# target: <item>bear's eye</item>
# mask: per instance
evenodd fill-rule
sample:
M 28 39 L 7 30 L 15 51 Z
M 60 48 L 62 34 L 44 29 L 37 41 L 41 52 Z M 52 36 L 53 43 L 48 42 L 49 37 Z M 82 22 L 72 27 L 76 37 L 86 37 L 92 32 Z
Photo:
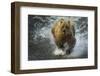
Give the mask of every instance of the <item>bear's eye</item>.
M 65 29 L 63 29 L 62 32 L 65 33 Z
M 65 33 L 67 31 L 64 29 L 62 29 L 62 32 Z

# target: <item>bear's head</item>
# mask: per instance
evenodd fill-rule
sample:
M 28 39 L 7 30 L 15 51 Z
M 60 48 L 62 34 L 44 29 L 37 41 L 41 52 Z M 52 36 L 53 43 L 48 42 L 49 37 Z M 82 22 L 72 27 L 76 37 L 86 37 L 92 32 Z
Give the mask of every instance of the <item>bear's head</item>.
M 52 29 L 52 33 L 56 44 L 58 47 L 58 48 L 62 48 L 65 46 L 63 46 L 65 42 L 67 42 L 71 40 L 71 37 L 72 39 L 74 35 L 75 37 L 75 31 L 73 25 L 72 26 L 71 21 L 66 21 L 62 18 L 60 19 L 54 23 L 54 25 Z

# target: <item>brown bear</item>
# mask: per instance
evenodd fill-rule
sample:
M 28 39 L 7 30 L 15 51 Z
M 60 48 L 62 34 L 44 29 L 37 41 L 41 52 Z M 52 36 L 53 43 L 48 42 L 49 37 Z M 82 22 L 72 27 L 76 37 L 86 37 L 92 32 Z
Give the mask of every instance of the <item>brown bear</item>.
M 62 49 L 61 50 L 66 52 L 66 54 L 70 54 L 74 47 L 76 42 L 75 35 L 75 29 L 73 25 L 72 26 L 71 21 L 64 21 L 66 20 L 62 18 L 60 19 L 54 23 L 54 24 L 51 30 L 55 41 L 56 46 L 57 44 L 58 49 Z

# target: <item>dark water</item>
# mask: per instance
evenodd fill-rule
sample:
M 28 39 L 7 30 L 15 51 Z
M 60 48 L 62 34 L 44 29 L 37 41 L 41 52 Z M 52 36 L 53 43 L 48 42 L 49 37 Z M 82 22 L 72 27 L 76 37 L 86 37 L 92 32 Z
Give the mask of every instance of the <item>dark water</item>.
M 28 15 L 28 60 L 40 60 L 55 59 L 65 59 L 86 58 L 88 57 L 88 18 L 86 17 L 74 17 L 66 16 L 68 17 L 56 16 L 50 16 L 34 15 Z M 51 32 L 51 29 L 53 25 L 56 20 L 61 19 L 59 18 L 69 19 L 73 20 L 76 32 L 75 31 L 75 35 L 77 42 L 76 40 L 76 44 L 71 54 L 70 55 L 58 56 L 54 55 L 53 53 L 56 47 L 56 46 L 53 39 Z

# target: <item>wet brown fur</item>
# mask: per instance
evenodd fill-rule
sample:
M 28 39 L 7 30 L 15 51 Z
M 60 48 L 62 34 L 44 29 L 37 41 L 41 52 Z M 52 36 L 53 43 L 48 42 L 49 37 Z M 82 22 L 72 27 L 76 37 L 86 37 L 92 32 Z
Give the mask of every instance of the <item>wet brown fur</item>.
M 63 47 L 64 43 L 68 42 L 67 43 L 69 44 L 70 48 L 72 48 L 75 47 L 72 45 L 75 45 L 75 40 L 76 42 L 75 37 L 75 29 L 73 25 L 72 26 L 71 21 L 66 21 L 62 18 L 60 19 L 54 23 L 54 27 L 53 25 L 51 32 L 52 31 L 53 36 L 55 40 L 55 42 L 58 47 L 59 48 L 63 48 L 64 46 Z M 72 47 L 72 46 L 73 46 L 73 47 Z

